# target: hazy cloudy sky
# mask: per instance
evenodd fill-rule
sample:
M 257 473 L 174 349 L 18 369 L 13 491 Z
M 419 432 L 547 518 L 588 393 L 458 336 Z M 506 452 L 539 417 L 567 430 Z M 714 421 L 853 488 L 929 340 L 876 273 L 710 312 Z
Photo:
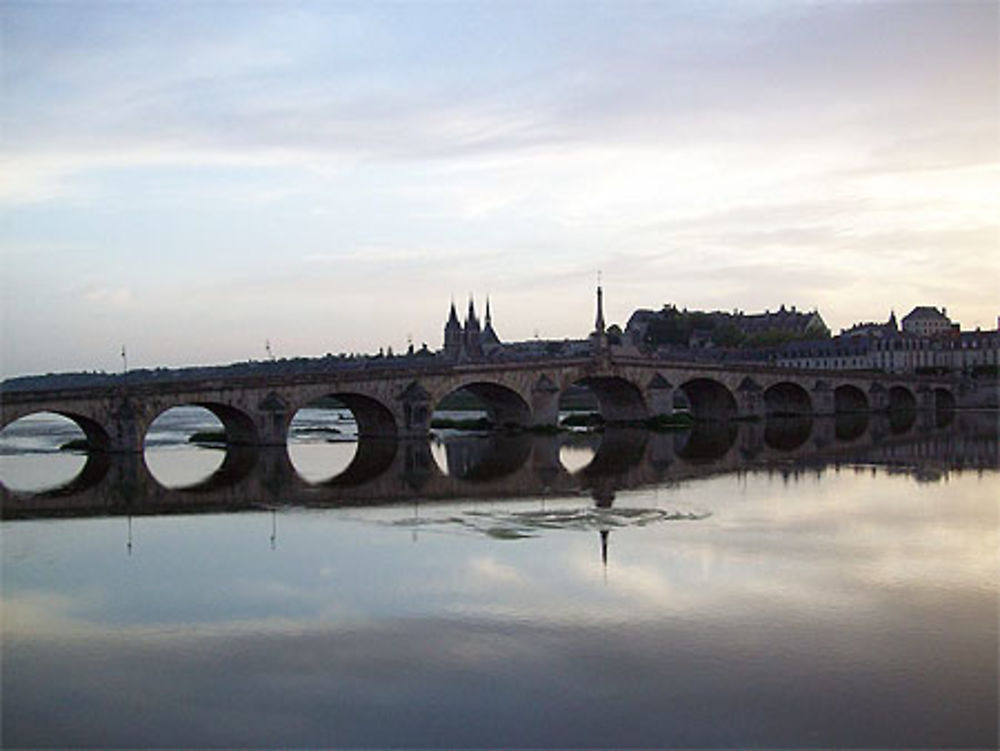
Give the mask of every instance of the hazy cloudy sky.
M 2 64 L 0 212 L 3 374 L 119 367 L 123 342 L 135 367 L 263 359 L 268 339 L 278 357 L 405 347 L 407 337 L 439 348 L 448 304 L 490 294 L 497 331 L 505 339 L 584 336 L 592 325 L 595 272 L 603 271 L 608 320 L 622 323 L 636 307 L 743 308 L 818 307 L 832 329 L 929 304 L 942 306 L 965 327 L 994 327 L 1000 310 L 998 2 L 706 2 L 231 2 L 53 2 L 0 2 Z

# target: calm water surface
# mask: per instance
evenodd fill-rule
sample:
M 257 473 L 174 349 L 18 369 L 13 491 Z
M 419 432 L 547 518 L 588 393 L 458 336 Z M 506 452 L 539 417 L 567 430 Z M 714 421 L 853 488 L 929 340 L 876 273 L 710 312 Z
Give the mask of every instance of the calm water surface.
M 237 461 L 220 449 L 187 445 L 186 436 L 204 427 L 204 415 L 182 412 L 150 438 L 144 463 L 101 462 L 56 450 L 65 436 L 43 419 L 3 435 L 0 469 L 6 487 L 2 528 L 2 725 L 4 746 L 167 747 L 921 747 L 997 747 L 998 661 L 998 492 L 996 416 L 962 416 L 944 426 L 884 425 L 735 426 L 721 434 L 477 437 L 449 435 L 427 444 L 373 447 L 357 443 L 347 417 L 318 413 L 298 425 L 288 451 Z

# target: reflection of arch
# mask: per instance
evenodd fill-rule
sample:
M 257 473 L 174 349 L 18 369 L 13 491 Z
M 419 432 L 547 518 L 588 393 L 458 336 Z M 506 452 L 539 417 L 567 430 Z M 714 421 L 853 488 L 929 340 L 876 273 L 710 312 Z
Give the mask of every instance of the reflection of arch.
M 869 404 L 866 394 L 859 388 L 850 384 L 846 384 L 837 387 L 834 391 L 834 403 L 835 413 L 866 412 L 869 408 Z
M 558 470 L 566 472 L 572 475 L 578 473 L 592 463 L 602 438 L 602 433 L 590 431 L 571 431 L 560 433 L 556 439 L 555 454 L 557 458 L 553 465 L 558 465 Z M 588 454 L 585 461 L 567 463 L 564 449 L 579 452 L 580 458 Z M 536 441 L 536 446 L 543 443 L 552 443 L 547 436 L 537 436 Z
M 891 433 L 895 435 L 903 434 L 908 432 L 915 426 L 917 413 L 916 410 L 903 407 L 895 409 L 891 408 L 888 414 L 889 428 Z
M 936 409 L 934 414 L 935 426 L 937 428 L 943 428 L 949 426 L 955 419 L 955 409 L 946 407 Z
M 578 474 L 589 479 L 619 475 L 640 464 L 643 459 L 649 435 L 648 431 L 636 429 L 609 428 L 602 433 L 595 455 L 591 462 L 579 470 Z
M 766 389 L 764 396 L 767 414 L 780 416 L 793 415 L 807 415 L 812 413 L 812 403 L 808 392 L 799 385 L 791 382 L 779 382 Z
M 696 378 L 683 383 L 679 387 L 687 397 L 693 417 L 700 420 L 726 420 L 736 417 L 738 409 L 736 399 L 730 390 L 720 382 L 707 378 Z
M 677 433 L 675 437 L 675 452 L 677 456 L 691 462 L 710 462 L 724 456 L 733 446 L 739 432 L 738 424 L 731 422 L 725 423 L 696 423 L 691 430 Z
M 227 446 L 222 464 L 207 477 L 190 485 L 169 488 L 176 491 L 187 493 L 200 493 L 216 491 L 232 486 L 247 476 L 255 467 L 258 452 L 255 446 Z M 158 479 L 150 470 L 149 475 L 155 483 L 160 484 Z
M 798 416 L 774 417 L 770 418 L 766 421 L 764 429 L 764 441 L 767 446 L 782 451 L 791 451 L 797 449 L 806 443 L 812 433 L 813 427 L 813 419 L 811 415 L 796 415 Z
M 642 420 L 648 416 L 647 406 L 640 390 L 634 383 L 623 378 L 615 376 L 584 377 L 574 384 L 588 388 L 597 398 L 602 416 L 606 422 Z
M 847 442 L 853 441 L 863 436 L 867 431 L 869 426 L 870 416 L 866 413 L 845 413 L 836 415 L 834 424 L 835 436 L 838 441 Z
M 933 391 L 934 403 L 935 410 L 955 410 L 956 402 L 954 397 L 950 390 L 940 387 L 936 387 Z
M 494 425 L 503 426 L 522 426 L 530 423 L 531 409 L 519 393 L 508 387 L 492 382 L 477 382 L 466 383 L 458 388 L 451 391 L 450 395 L 461 391 L 466 391 L 472 394 L 484 404 L 489 418 Z
M 67 496 L 84 492 L 94 487 L 107 476 L 111 463 L 111 455 L 105 451 L 89 451 L 86 456 L 85 463 L 78 473 L 66 483 L 56 487 L 29 494 L 39 498 L 53 498 Z
M 530 435 L 519 433 L 517 434 L 492 434 L 488 436 L 459 436 L 449 437 L 444 440 L 447 463 L 447 473 L 455 478 L 471 482 L 483 482 L 503 478 L 519 470 L 526 463 L 531 451 Z
M 888 390 L 889 408 L 892 411 L 906 410 L 911 411 L 916 409 L 917 405 L 916 397 L 910 389 L 899 385 L 894 385 Z
M 347 467 L 343 471 L 332 478 L 318 484 L 323 487 L 355 487 L 373 480 L 383 474 L 392 464 L 396 456 L 399 444 L 398 440 L 394 438 L 384 437 L 380 438 L 359 438 L 355 453 Z

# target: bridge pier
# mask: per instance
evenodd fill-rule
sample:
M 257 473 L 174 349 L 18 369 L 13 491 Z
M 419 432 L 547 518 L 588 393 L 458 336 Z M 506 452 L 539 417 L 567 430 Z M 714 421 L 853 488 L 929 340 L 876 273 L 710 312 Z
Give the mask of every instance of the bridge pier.
M 532 387 L 531 396 L 531 403 L 530 426 L 535 427 L 557 427 L 559 419 L 559 404 L 560 388 L 549 378 L 544 374 L 537 379 Z
M 766 403 L 762 387 L 749 377 L 744 378 L 737 390 L 737 419 L 754 419 L 763 418 L 766 414 Z
M 815 385 L 810 395 L 812 404 L 812 413 L 815 415 L 826 415 L 835 414 L 836 410 L 835 401 L 835 394 L 829 383 L 824 380 L 818 380 Z
M 289 427 L 293 414 L 292 408 L 287 400 L 274 391 L 270 391 L 257 405 L 257 410 L 252 425 L 247 425 L 231 416 L 212 410 L 223 423 L 227 433 L 228 440 L 233 443 L 255 444 L 262 446 L 286 446 Z
M 117 395 L 110 401 L 105 424 L 106 432 L 95 421 L 74 419 L 84 431 L 89 444 L 97 450 L 118 453 L 143 453 L 145 434 L 149 422 L 139 406 L 127 395 Z
M 935 393 L 928 385 L 922 385 L 917 389 L 916 397 L 917 409 L 932 412 L 936 409 Z
M 649 382 L 643 394 L 650 417 L 668 416 L 673 414 L 674 386 L 658 372 Z
M 889 395 L 887 390 L 879 383 L 873 383 L 869 389 L 868 394 L 868 408 L 872 411 L 886 411 L 889 407 Z
M 396 428 L 396 434 L 400 437 L 424 437 L 429 434 L 433 408 L 431 396 L 418 382 L 413 381 L 401 392 L 398 398 L 398 410 L 395 416 Z M 358 421 L 360 435 L 362 428 L 362 417 L 355 411 L 355 416 Z M 373 428 L 366 428 L 365 432 L 370 435 Z M 390 427 L 386 425 L 377 429 L 384 430 Z

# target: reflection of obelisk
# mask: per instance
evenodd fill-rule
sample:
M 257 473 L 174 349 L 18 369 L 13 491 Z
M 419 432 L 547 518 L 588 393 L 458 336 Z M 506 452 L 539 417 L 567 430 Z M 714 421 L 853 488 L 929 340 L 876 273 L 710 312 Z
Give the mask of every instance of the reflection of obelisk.
M 605 529 L 600 530 L 602 563 L 606 571 L 608 560 L 608 550 L 609 530 Z
M 601 483 L 594 486 L 591 496 L 596 502 L 596 507 L 600 509 L 608 509 L 612 507 L 615 497 L 613 486 L 609 483 Z

